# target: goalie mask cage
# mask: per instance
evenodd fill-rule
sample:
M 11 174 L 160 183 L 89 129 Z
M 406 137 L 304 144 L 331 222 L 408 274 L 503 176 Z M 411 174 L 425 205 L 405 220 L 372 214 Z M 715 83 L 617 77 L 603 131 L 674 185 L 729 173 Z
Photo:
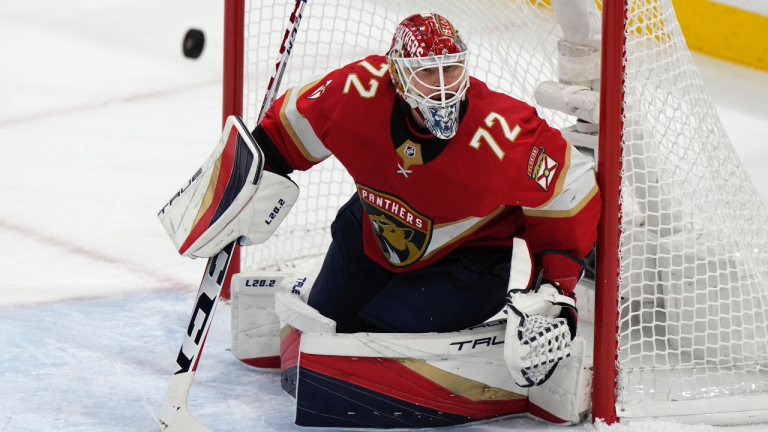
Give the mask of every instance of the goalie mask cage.
M 610 0 L 590 4 L 590 28 L 597 29 L 594 40 L 602 40 L 600 138 L 598 175 L 604 203 L 597 252 L 594 374 L 593 415 L 609 422 L 655 417 L 716 424 L 768 422 L 768 257 L 766 250 L 768 218 L 724 131 L 687 48 L 670 0 Z M 288 88 L 373 53 L 385 54 L 397 24 L 409 14 L 429 10 L 446 16 L 458 28 L 471 50 L 470 73 L 495 89 L 536 106 L 539 114 L 555 127 L 564 128 L 575 123 L 575 118 L 537 105 L 532 94 L 538 83 L 558 80 L 558 42 L 564 35 L 550 0 L 379 0 L 374 2 L 350 0 L 309 0 L 279 95 Z M 308 171 L 291 175 L 301 189 L 299 201 L 273 237 L 262 245 L 243 249 L 242 269 L 289 269 L 303 260 L 324 253 L 330 243 L 330 225 L 338 208 L 356 192 L 352 181 L 339 162 L 331 158 Z M 242 64 L 238 52 L 225 59 L 225 74 L 242 76 L 242 106 L 244 121 L 253 128 L 294 2 L 227 0 L 228 33 L 241 25 Z

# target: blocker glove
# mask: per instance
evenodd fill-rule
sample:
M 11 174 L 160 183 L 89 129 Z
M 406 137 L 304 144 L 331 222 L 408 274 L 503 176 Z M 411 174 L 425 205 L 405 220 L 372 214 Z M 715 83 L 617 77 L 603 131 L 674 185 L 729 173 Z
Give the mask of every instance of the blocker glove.
M 239 239 L 241 245 L 261 244 L 272 235 L 295 203 L 299 192 L 298 186 L 288 178 L 263 170 L 265 156 L 239 116 L 230 116 L 227 120 L 220 140 L 213 153 L 202 166 L 165 205 L 157 215 L 180 254 L 189 257 L 213 257 L 229 243 Z
M 561 251 L 545 251 L 542 256 L 542 267 L 535 280 L 531 282 L 533 271 L 533 262 L 525 240 L 515 237 L 514 242 L 507 305 L 508 321 L 505 341 L 504 358 L 513 380 L 522 387 L 540 385 L 548 380 L 554 372 L 560 360 L 570 356 L 570 345 L 576 334 L 577 320 L 577 312 L 573 290 L 585 271 L 583 265 L 576 257 Z

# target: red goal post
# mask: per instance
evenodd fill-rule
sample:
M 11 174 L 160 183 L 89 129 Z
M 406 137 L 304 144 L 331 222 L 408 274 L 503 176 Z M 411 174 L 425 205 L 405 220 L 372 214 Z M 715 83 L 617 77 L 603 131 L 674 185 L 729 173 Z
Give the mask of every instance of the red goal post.
M 618 294 L 619 260 L 618 256 L 620 195 L 618 181 L 621 169 L 622 115 L 625 34 L 626 0 L 606 0 L 603 4 L 602 31 L 600 103 L 601 121 L 599 125 L 599 146 L 598 183 L 601 193 L 602 204 L 596 248 L 596 255 L 599 261 L 595 267 L 595 294 L 592 415 L 595 419 L 599 418 L 610 424 L 618 421 L 615 405 L 616 372 L 618 342 L 617 338 L 619 314 Z M 615 113 L 615 115 L 601 115 L 604 113 Z
M 385 53 L 397 22 L 410 14 L 430 9 L 451 19 L 471 48 L 470 73 L 495 89 L 529 103 L 581 151 L 596 157 L 603 206 L 599 228 L 595 281 L 584 281 L 579 292 L 580 328 L 586 333 L 594 323 L 594 357 L 593 414 L 609 423 L 645 418 L 671 418 L 679 421 L 730 424 L 768 421 L 768 217 L 725 133 L 689 53 L 670 0 L 382 0 L 371 2 L 352 0 L 309 0 L 281 91 L 372 53 Z M 293 2 L 289 0 L 225 0 L 224 114 L 242 114 L 248 126 L 253 128 Z M 330 224 L 338 208 L 354 193 L 353 183 L 342 166 L 332 158 L 306 172 L 291 175 L 301 188 L 300 199 L 274 236 L 263 245 L 243 249 L 242 269 L 286 270 L 323 253 L 330 243 Z M 545 82 L 584 86 L 600 94 L 599 134 L 581 121 L 537 99 L 536 90 Z M 587 13 L 580 22 L 587 31 L 583 45 L 568 38 L 564 23 L 577 20 L 562 7 L 581 4 Z M 569 78 L 574 62 L 588 69 L 595 58 L 600 58 L 599 77 Z
M 222 108 L 222 128 L 230 115 L 243 116 L 243 62 L 244 54 L 245 0 L 225 0 L 224 11 L 223 87 Z M 232 257 L 222 289 L 221 299 L 230 299 L 230 288 L 232 275 L 239 273 L 241 268 L 241 255 L 240 246 L 235 245 Z

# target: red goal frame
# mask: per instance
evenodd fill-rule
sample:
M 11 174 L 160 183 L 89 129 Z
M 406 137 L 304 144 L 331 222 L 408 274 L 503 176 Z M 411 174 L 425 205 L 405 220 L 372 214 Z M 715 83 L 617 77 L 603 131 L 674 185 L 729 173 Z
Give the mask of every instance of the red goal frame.
M 244 33 L 245 7 L 245 0 L 225 0 L 224 11 L 224 39 L 223 62 L 223 88 L 222 111 L 222 128 L 228 116 L 233 115 L 243 115 Z M 239 273 L 241 268 L 240 246 L 235 245 L 220 297 L 229 300 L 231 292 L 230 286 L 232 275 Z
M 593 421 L 599 418 L 609 425 L 618 421 L 615 405 L 615 392 L 617 375 L 619 302 L 618 296 L 619 258 L 617 251 L 619 246 L 620 188 L 623 99 L 624 74 L 625 30 L 627 13 L 626 0 L 603 0 L 600 104 L 598 180 L 602 201 L 600 221 L 598 225 L 595 284 L 595 307 L 592 406 Z

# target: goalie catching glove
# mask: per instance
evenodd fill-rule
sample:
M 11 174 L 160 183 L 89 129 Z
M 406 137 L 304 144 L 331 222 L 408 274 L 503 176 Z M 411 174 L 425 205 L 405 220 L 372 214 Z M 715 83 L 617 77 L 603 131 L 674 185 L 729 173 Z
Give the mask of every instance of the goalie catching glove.
M 195 174 L 166 204 L 157 215 L 180 254 L 189 257 L 212 257 L 229 243 L 239 238 L 242 245 L 258 244 L 267 240 L 277 228 L 294 204 L 298 196 L 298 186 L 288 178 L 263 170 L 264 160 L 263 152 L 238 116 L 230 116 L 227 120 L 220 140 L 213 153 Z
M 513 380 L 522 387 L 541 385 L 549 379 L 554 372 L 560 360 L 570 356 L 571 341 L 576 337 L 577 312 L 573 290 L 583 274 L 583 264 L 576 258 L 563 252 L 545 251 L 542 256 L 543 269 L 534 282 L 530 283 L 533 272 L 533 262 L 525 240 L 514 238 L 513 251 L 507 300 L 508 312 L 508 321 L 505 340 L 504 358 Z

